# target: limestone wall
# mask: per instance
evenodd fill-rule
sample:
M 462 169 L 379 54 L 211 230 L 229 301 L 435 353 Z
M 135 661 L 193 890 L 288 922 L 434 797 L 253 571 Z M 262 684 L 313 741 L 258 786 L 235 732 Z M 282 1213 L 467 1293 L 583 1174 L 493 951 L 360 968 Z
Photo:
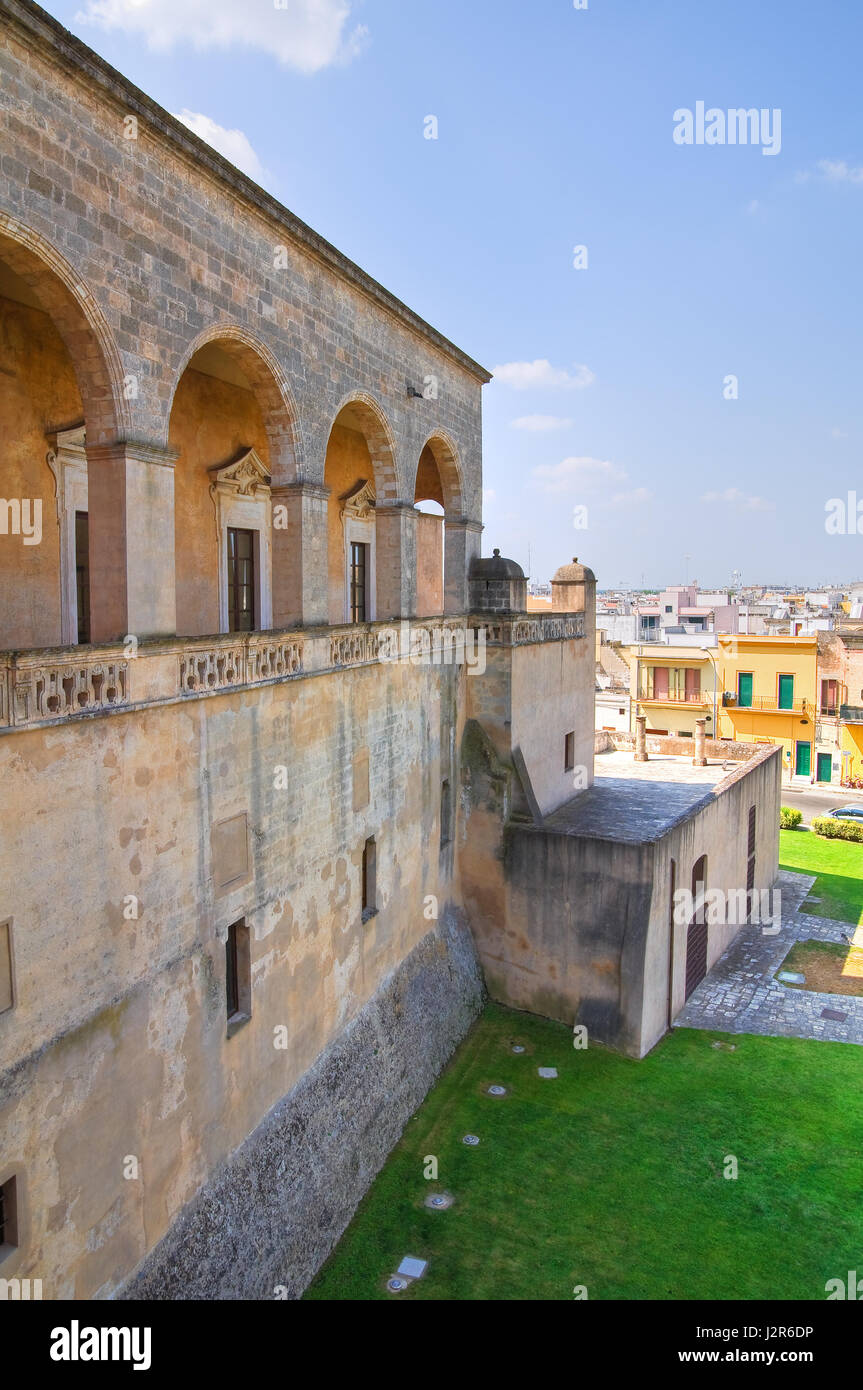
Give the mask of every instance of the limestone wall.
M 369 1007 L 388 1020 L 378 1061 L 362 1053 L 368 1091 L 362 1120 L 347 1094 L 323 1081 L 329 1100 L 309 1081 L 296 1104 L 318 1113 L 309 1136 L 341 1134 L 339 1171 L 334 1139 L 322 1158 L 313 1202 L 324 1205 L 332 1176 L 330 1219 L 291 1273 L 300 1228 L 315 1212 L 296 1190 L 298 1153 L 314 1167 L 316 1154 L 299 1141 L 294 1119 L 280 1120 L 297 1225 L 261 1267 L 225 1274 L 221 1288 L 263 1290 L 263 1277 L 297 1287 L 337 1233 L 389 1144 L 469 1019 L 477 987 L 454 980 L 439 1013 L 426 1006 L 450 951 L 428 911 L 434 894 L 441 915 L 457 906 L 450 846 L 439 851 L 441 780 L 450 777 L 463 719 L 465 668 L 371 665 L 7 734 L 0 741 L 4 809 L 0 851 L 0 919 L 13 919 L 17 1006 L 0 1016 L 3 1158 L 26 1176 L 27 1236 L 15 1274 L 42 1278 L 47 1298 L 90 1298 L 112 1293 L 166 1234 L 183 1209 L 325 1053 L 333 1062 L 335 1040 Z M 250 928 L 252 1017 L 227 1037 L 224 934 L 241 917 Z M 362 921 L 360 878 L 363 845 L 370 835 L 377 841 L 377 913 Z M 393 1108 L 376 1132 L 371 1116 L 399 1076 Z M 380 994 L 421 942 L 422 960 Z M 399 1018 L 412 1041 L 399 1060 Z M 123 1177 L 130 1158 L 139 1176 Z

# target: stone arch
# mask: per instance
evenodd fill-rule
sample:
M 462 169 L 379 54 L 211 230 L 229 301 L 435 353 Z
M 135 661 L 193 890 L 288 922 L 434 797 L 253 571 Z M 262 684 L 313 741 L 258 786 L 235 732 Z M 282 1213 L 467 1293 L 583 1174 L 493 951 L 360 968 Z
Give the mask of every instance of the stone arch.
M 173 404 L 180 381 L 195 355 L 208 344 L 215 344 L 235 360 L 248 380 L 262 413 L 270 451 L 270 464 L 274 486 L 292 483 L 303 476 L 297 408 L 289 381 L 278 359 L 269 347 L 246 328 L 231 322 L 218 322 L 202 330 L 188 347 L 174 376 L 169 406 L 164 424 L 164 444 L 168 443 Z
M 374 470 L 374 482 L 377 504 L 393 503 L 399 499 L 400 491 L 395 437 L 383 408 L 373 395 L 363 391 L 355 391 L 345 396 L 340 402 L 332 419 L 327 436 L 327 444 L 334 428 L 338 423 L 356 429 L 364 435 Z
M 124 389 L 123 364 L 110 327 L 95 297 L 78 272 L 54 246 L 31 228 L 0 211 L 0 257 L 30 286 L 43 309 L 52 319 L 68 351 L 81 394 L 88 445 L 105 444 L 131 435 L 131 411 Z
M 417 456 L 414 472 L 414 493 L 416 488 L 422 454 L 428 449 L 433 457 L 439 474 L 443 495 L 443 505 L 447 518 L 451 520 L 461 519 L 464 515 L 464 493 L 463 474 L 456 444 L 449 432 L 442 428 L 437 428 L 428 436 Z

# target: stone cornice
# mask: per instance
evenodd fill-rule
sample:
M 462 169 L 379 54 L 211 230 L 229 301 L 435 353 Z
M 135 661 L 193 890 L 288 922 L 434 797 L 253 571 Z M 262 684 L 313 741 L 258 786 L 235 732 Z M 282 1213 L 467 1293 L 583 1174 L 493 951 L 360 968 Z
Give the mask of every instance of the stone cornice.
M 0 15 L 32 43 L 51 50 L 57 62 L 91 89 L 95 87 L 112 96 L 126 112 L 139 116 L 154 131 L 189 158 L 197 168 L 203 168 L 263 216 L 275 222 L 292 241 L 414 333 L 420 335 L 483 385 L 492 379 L 490 373 L 274 198 L 204 142 L 42 9 L 28 0 L 0 0 Z

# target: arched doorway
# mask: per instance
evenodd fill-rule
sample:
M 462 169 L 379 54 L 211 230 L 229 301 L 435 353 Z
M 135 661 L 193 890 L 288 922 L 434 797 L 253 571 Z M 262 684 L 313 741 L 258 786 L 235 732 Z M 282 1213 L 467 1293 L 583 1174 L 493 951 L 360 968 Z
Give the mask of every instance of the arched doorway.
M 419 456 L 414 491 L 414 504 L 418 508 L 416 558 L 416 613 L 421 617 L 462 611 L 464 607 L 464 577 L 465 557 L 462 531 L 455 529 L 464 525 L 461 471 L 453 441 L 445 432 L 436 431 L 426 442 Z
M 92 586 L 97 585 L 96 603 L 106 587 L 103 575 L 90 563 L 93 538 L 92 498 L 88 499 L 87 446 L 115 439 L 120 421 L 128 428 L 119 357 L 101 312 L 79 276 L 51 246 L 24 227 L 0 214 L 0 418 L 3 422 L 2 492 L 4 505 L 0 521 L 0 586 L 5 598 L 0 610 L 0 649 L 48 647 L 91 641 Z
M 401 561 L 404 548 L 401 531 L 404 509 L 397 506 L 398 491 L 393 440 L 386 419 L 374 399 L 360 394 L 342 404 L 331 427 L 326 448 L 324 481 L 329 493 L 327 508 L 327 572 L 328 616 L 330 624 L 363 623 L 402 614 L 403 591 Z
M 275 567 L 291 565 L 291 554 L 286 546 L 276 555 L 273 510 L 275 481 L 292 482 L 296 472 L 292 408 L 276 366 L 265 349 L 234 328 L 214 329 L 189 352 L 175 390 L 170 413 L 169 443 L 178 452 L 174 471 L 177 634 L 188 635 L 269 630 L 274 624 Z
M 708 928 L 706 923 L 694 920 L 689 923 L 687 931 L 685 982 L 685 998 L 688 999 L 707 974 Z

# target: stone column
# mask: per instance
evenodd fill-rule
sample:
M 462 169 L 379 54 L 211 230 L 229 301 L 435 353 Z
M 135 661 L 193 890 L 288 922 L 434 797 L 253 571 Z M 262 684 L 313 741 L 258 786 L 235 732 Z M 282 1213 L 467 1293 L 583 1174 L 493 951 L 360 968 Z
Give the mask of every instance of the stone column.
M 91 642 L 119 641 L 129 634 L 141 639 L 176 634 L 174 469 L 178 451 L 144 443 L 116 442 L 87 446 Z
M 463 519 L 451 520 L 445 519 L 444 546 L 444 615 L 464 614 L 470 610 L 469 586 L 469 575 L 472 561 L 480 556 L 482 524 Z
M 328 500 L 331 489 L 309 482 L 297 481 L 272 487 L 273 521 L 273 576 L 273 625 L 275 629 L 326 624 L 329 620 L 328 589 Z
M 700 718 L 696 720 L 695 729 L 695 756 L 693 759 L 693 766 L 707 766 L 706 747 L 706 722 L 705 718 Z
M 645 762 L 649 759 L 646 748 L 646 716 L 640 715 L 636 717 L 636 733 L 634 761 Z
M 415 617 L 416 607 L 417 512 L 412 503 L 400 502 L 387 503 L 377 502 L 375 510 L 376 525 L 375 538 L 376 593 L 376 619 L 407 618 Z

